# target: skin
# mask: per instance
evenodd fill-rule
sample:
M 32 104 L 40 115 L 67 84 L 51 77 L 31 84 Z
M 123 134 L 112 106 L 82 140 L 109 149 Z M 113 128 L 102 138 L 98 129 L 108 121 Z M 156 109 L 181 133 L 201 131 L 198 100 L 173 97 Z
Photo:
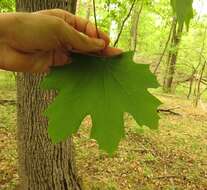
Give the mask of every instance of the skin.
M 66 64 L 71 63 L 70 52 L 78 52 L 84 54 L 88 54 L 88 53 L 100 56 L 116 56 L 123 52 L 119 49 L 109 47 L 110 40 L 108 36 L 100 30 L 97 35 L 96 27 L 89 21 L 60 9 L 52 9 L 50 10 L 44 10 L 32 13 L 10 13 L 0 14 L 0 69 L 8 70 L 11 71 L 36 73 L 48 71 L 51 66 L 60 66 Z

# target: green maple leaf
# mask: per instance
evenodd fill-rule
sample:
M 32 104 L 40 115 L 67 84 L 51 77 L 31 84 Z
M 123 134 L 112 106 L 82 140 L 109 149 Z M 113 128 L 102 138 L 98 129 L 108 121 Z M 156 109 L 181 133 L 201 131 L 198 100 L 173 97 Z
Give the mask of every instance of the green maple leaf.
M 101 149 L 106 150 L 109 154 L 113 153 L 116 149 L 120 140 L 124 134 L 123 112 L 127 112 L 131 113 L 140 126 L 145 125 L 155 129 L 158 125 L 158 121 L 157 108 L 160 103 L 160 101 L 150 94 L 147 90 L 149 88 L 155 88 L 159 86 L 154 75 L 149 70 L 149 65 L 141 64 L 135 64 L 132 60 L 133 56 L 133 52 L 125 52 L 121 56 L 110 58 L 103 58 L 77 54 L 73 54 L 72 57 L 73 63 L 69 65 L 59 68 L 55 68 L 44 80 L 42 84 L 43 88 L 48 89 L 56 89 L 60 92 L 54 101 L 45 112 L 49 119 L 49 127 L 48 129 L 49 135 L 54 143 L 58 143 L 77 131 L 82 121 L 86 115 L 90 114 L 92 118 L 92 122 L 93 126 L 91 132 L 91 138 L 96 139 Z

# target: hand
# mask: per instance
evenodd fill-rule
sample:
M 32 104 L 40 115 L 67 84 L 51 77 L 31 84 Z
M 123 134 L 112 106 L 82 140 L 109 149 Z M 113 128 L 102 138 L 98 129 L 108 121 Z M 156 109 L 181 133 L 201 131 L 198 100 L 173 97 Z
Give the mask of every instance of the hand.
M 113 56 L 121 53 L 120 49 L 108 47 L 110 39 L 105 33 L 98 31 L 100 39 L 97 38 L 96 27 L 88 21 L 82 18 L 60 9 L 53 9 L 51 10 L 45 10 L 32 13 L 8 13 L 0 15 L 0 68 L 7 70 L 25 72 L 43 72 L 48 71 L 51 66 L 57 66 L 66 64 L 72 62 L 70 58 L 69 53 L 73 51 L 83 53 L 97 53 L 103 56 Z

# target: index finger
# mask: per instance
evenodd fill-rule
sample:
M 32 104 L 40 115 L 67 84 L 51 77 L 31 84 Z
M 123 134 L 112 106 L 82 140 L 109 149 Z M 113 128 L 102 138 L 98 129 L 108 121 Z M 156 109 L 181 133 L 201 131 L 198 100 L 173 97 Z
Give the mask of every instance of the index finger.
M 44 14 L 58 17 L 62 19 L 67 23 L 80 32 L 81 32 L 89 36 L 90 37 L 94 38 L 98 38 L 98 37 L 104 40 L 107 47 L 109 45 L 110 41 L 109 36 L 105 33 L 102 31 L 98 29 L 98 34 L 97 36 L 96 26 L 93 24 L 88 20 L 78 16 L 74 15 L 67 11 L 60 9 L 52 9 L 48 10 L 42 10 L 34 13 L 43 14 Z
M 75 17 L 73 17 L 75 24 L 75 26 L 74 27 L 79 31 L 91 37 L 96 38 L 100 38 L 104 40 L 106 44 L 106 46 L 108 46 L 110 42 L 109 36 L 105 33 L 102 31 L 98 29 L 98 31 L 97 30 L 95 25 L 93 24 L 88 20 L 78 16 L 72 15 Z M 96 33 L 98 32 L 98 34 Z

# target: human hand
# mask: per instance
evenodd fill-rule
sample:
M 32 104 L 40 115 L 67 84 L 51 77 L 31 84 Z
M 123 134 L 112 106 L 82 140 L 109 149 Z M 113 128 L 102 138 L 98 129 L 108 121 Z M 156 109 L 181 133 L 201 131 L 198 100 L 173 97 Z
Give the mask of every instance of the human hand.
M 113 56 L 121 53 L 120 49 L 108 47 L 109 43 L 109 37 L 103 32 L 99 31 L 100 40 L 97 37 L 96 27 L 88 21 L 80 17 L 75 16 L 68 12 L 60 9 L 53 9 L 51 10 L 45 10 L 32 13 L 9 13 L 0 15 L 0 68 L 13 71 L 32 72 L 41 72 L 48 71 L 51 66 L 63 65 L 72 62 L 70 58 L 69 53 L 73 51 L 83 53 L 96 53 L 102 56 Z

